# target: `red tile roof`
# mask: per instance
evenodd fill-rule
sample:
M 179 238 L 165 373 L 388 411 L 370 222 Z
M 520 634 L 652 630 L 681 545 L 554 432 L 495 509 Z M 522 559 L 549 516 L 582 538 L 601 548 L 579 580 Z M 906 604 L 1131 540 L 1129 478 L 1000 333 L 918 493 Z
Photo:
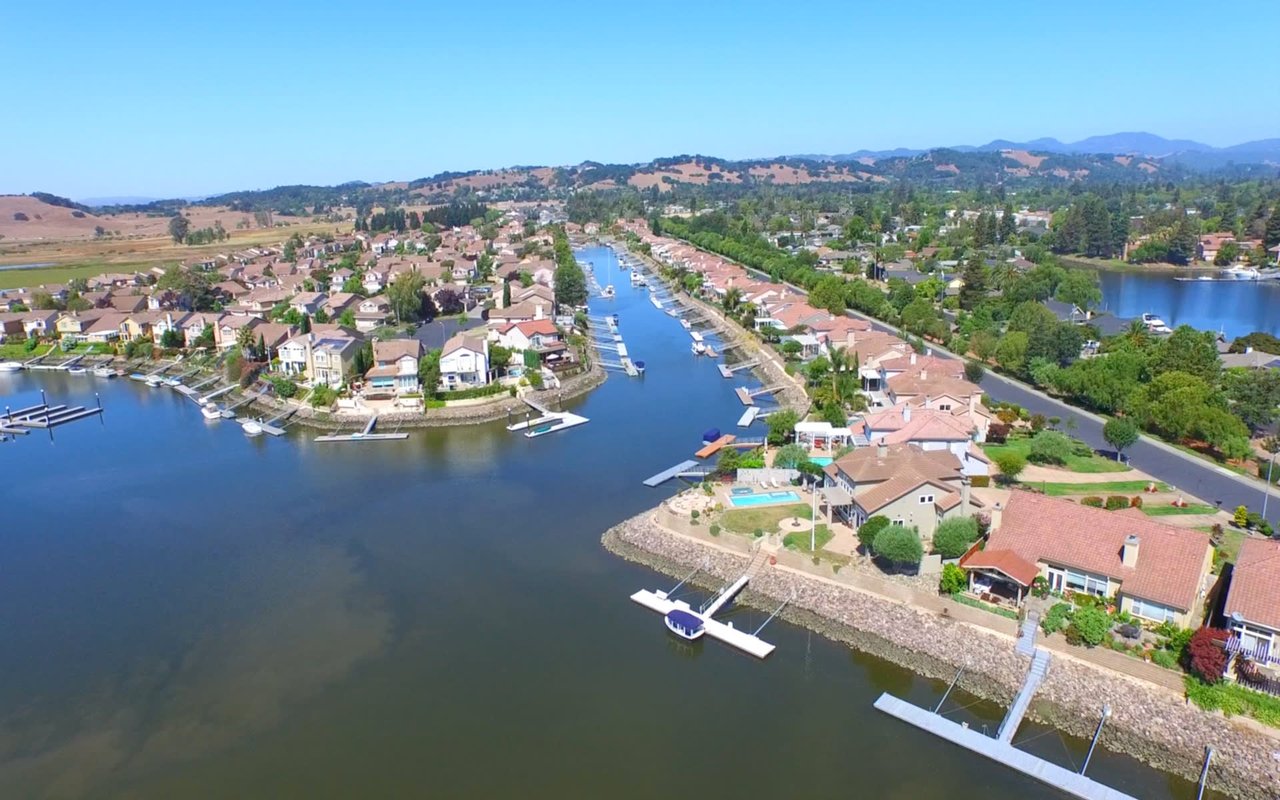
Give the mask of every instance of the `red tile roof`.
M 1244 620 L 1280 630 L 1280 540 L 1248 538 L 1243 541 L 1232 573 L 1231 582 L 1224 611 L 1228 615 L 1239 613 Z
M 1024 587 L 1029 587 L 1039 573 L 1037 566 L 1010 550 L 994 550 L 989 548 L 972 553 L 960 561 L 961 566 L 967 569 L 993 569 L 1009 577 Z
M 987 551 L 1008 550 L 1029 562 L 1048 562 L 1106 576 L 1120 582 L 1123 593 L 1189 611 L 1197 600 L 1211 548 L 1207 534 L 1174 527 L 1155 521 L 1136 509 L 1108 511 L 1023 491 L 1014 491 L 1003 513 L 1000 526 L 989 535 Z M 1122 566 L 1121 549 L 1130 534 L 1139 538 L 1138 558 L 1134 567 Z

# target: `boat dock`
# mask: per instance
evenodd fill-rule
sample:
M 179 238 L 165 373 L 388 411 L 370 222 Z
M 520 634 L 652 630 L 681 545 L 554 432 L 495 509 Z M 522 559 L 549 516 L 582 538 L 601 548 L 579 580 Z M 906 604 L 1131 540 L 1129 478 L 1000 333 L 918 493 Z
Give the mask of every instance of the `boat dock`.
M 756 420 L 760 413 L 760 407 L 753 405 L 749 405 L 737 422 L 737 427 L 749 427 Z
M 732 377 L 734 373 L 746 369 L 756 366 L 760 363 L 757 359 L 751 361 L 743 362 L 730 367 L 724 364 L 717 365 L 720 373 L 722 377 L 727 379 Z M 727 348 L 722 345 L 722 352 Z
M 580 415 L 562 411 L 551 411 L 539 403 L 527 397 L 522 397 L 523 402 L 538 413 L 538 417 L 517 423 L 507 425 L 507 430 L 513 432 L 524 432 L 525 438 L 533 438 L 585 424 L 591 420 Z
M 373 433 L 378 418 L 376 414 L 369 418 L 362 431 L 346 434 L 335 434 L 319 436 L 314 439 L 315 442 L 344 442 L 401 440 L 409 438 L 407 433 Z
M 754 398 L 767 394 L 771 394 L 786 387 L 781 384 L 773 386 L 750 390 L 746 387 L 738 387 L 734 390 L 740 401 L 745 405 L 750 406 L 754 404 Z
M 215 390 L 197 400 L 200 405 L 204 405 L 214 399 L 230 392 L 239 387 L 238 384 L 232 383 Z
M 736 437 L 731 434 L 724 434 L 714 441 L 708 443 L 695 453 L 695 458 L 704 459 L 716 453 L 723 448 L 734 443 Z
M 773 652 L 775 646 L 758 638 L 758 634 L 786 605 L 779 606 L 753 633 L 737 629 L 732 624 L 713 619 L 713 615 L 725 607 L 749 582 L 768 561 L 764 551 L 757 551 L 745 573 L 721 590 L 696 610 L 686 602 L 671 597 L 693 574 L 669 591 L 640 590 L 631 595 L 632 601 L 663 615 L 668 628 L 685 639 L 694 640 L 705 634 L 737 649 L 761 659 Z
M 0 417 L 0 434 L 13 435 L 27 435 L 30 429 L 44 429 L 49 431 L 51 440 L 53 428 L 93 416 L 102 417 L 103 409 L 99 398 L 95 407 L 57 405 L 49 406 L 42 390 L 40 404 L 16 410 L 6 408 L 4 415 Z
M 655 487 L 667 481 L 677 477 L 705 478 L 714 471 L 710 468 L 702 466 L 696 460 L 686 460 L 658 473 L 643 481 L 644 485 L 651 487 Z

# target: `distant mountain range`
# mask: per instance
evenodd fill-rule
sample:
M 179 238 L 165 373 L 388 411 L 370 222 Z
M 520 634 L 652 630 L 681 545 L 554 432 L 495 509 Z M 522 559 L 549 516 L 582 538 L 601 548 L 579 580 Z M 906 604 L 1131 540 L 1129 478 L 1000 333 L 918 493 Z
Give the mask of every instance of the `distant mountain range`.
M 1171 139 L 1145 132 L 1124 132 L 1090 137 L 1075 142 L 1065 143 L 1050 137 L 1021 142 L 1006 140 L 995 140 L 983 145 L 961 145 L 942 148 L 916 149 L 899 148 L 879 151 L 866 150 L 834 155 L 806 155 L 793 157 L 814 160 L 844 161 L 912 157 L 937 149 L 951 150 L 959 152 L 992 152 L 1004 150 L 1024 150 L 1038 153 L 1135 155 L 1172 161 L 1194 169 L 1209 169 L 1234 163 L 1280 163 L 1280 138 L 1258 140 L 1221 148 L 1190 140 Z

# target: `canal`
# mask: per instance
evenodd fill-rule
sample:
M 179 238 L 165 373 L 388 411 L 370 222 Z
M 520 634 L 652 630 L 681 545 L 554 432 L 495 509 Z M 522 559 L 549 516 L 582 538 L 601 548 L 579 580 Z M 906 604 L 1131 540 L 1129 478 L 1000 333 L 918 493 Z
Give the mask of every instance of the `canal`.
M 929 705 L 945 686 L 779 621 L 767 630 L 778 651 L 761 663 L 710 642 L 690 647 L 672 640 L 657 617 L 628 601 L 631 592 L 674 582 L 609 555 L 598 543 L 603 530 L 676 490 L 643 488 L 642 479 L 690 456 L 705 428 L 732 429 L 742 407 L 710 361 L 691 355 L 688 335 L 613 268 L 616 300 L 592 301 L 593 313 L 617 312 L 629 350 L 648 365 L 642 380 L 618 375 L 570 408 L 592 421 L 570 431 L 530 440 L 495 425 L 414 433 L 407 441 L 319 446 L 302 430 L 280 439 L 247 439 L 233 423 L 205 423 L 193 404 L 166 389 L 81 376 L 23 374 L 0 376 L 3 404 L 25 405 L 44 387 L 54 402 L 89 402 L 100 391 L 106 418 L 60 428 L 53 443 L 36 435 L 0 446 L 3 515 L 0 572 L 0 796 L 113 798 L 346 797 L 873 797 L 930 800 L 959 797 L 1053 796 L 1050 790 L 879 715 L 870 705 L 883 690 Z M 1193 786 L 1122 757 L 1100 751 L 1089 766 L 1092 777 L 1143 798 L 1192 798 Z M 1029 723 L 1019 735 L 1030 751 L 1068 766 L 1081 763 L 1086 744 Z M 1004 710 L 960 693 L 949 702 L 956 718 L 994 727 Z M 601 267 L 612 255 L 594 248 L 580 255 Z
M 1117 270 L 1099 270 L 1103 298 L 1101 309 L 1120 317 L 1135 318 L 1149 312 L 1158 315 L 1172 327 L 1184 324 L 1206 331 L 1223 332 L 1230 340 L 1257 330 L 1280 336 L 1280 316 L 1275 312 L 1280 305 L 1280 281 L 1205 281 L 1193 279 L 1208 274 L 1203 270 L 1188 272 Z

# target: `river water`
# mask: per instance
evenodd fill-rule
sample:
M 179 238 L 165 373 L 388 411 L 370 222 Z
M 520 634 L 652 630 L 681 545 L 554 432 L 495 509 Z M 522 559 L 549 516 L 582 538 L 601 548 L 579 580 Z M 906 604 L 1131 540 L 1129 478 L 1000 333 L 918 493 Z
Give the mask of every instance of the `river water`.
M 1257 330 L 1280 336 L 1280 281 L 1179 281 L 1177 277 L 1196 277 L 1207 274 L 1202 270 L 1191 272 L 1141 272 L 1125 270 L 1101 270 L 1102 309 L 1121 317 L 1134 318 L 1148 312 L 1157 314 L 1172 327 L 1184 324 L 1203 330 L 1225 333 L 1228 338 L 1235 338 Z
M 45 387 L 52 402 L 90 402 L 101 391 L 106 418 L 0 445 L 0 547 L 0 797 L 183 798 L 274 797 L 870 797 L 927 800 L 961 797 L 1055 796 L 1051 790 L 879 715 L 870 705 L 883 690 L 929 705 L 945 687 L 778 620 L 765 631 L 778 650 L 762 663 L 711 642 L 690 647 L 672 640 L 657 617 L 627 600 L 635 589 L 668 587 L 674 581 L 611 556 L 598 544 L 601 531 L 676 490 L 643 488 L 642 479 L 689 456 L 707 427 L 731 429 L 742 408 L 711 362 L 689 353 L 689 336 L 614 270 L 619 297 L 594 309 L 619 312 L 628 348 L 649 367 L 643 380 L 617 375 L 571 408 L 592 420 L 586 426 L 532 440 L 507 432 L 502 424 L 414 433 L 406 442 L 319 445 L 302 430 L 280 439 L 246 439 L 234 423 L 205 423 L 194 405 L 174 393 L 129 381 L 28 373 L 0 377 L 4 405 L 25 406 Z M 1100 750 L 1089 774 L 1143 798 L 1193 798 L 1190 784 Z M 1019 735 L 1028 749 L 1065 765 L 1080 764 L 1086 744 L 1027 722 Z M 1003 710 L 958 692 L 949 702 L 955 717 L 995 727 Z M 600 267 L 612 256 L 596 248 L 582 254 Z M 738 610 L 740 625 L 764 618 L 755 611 Z

